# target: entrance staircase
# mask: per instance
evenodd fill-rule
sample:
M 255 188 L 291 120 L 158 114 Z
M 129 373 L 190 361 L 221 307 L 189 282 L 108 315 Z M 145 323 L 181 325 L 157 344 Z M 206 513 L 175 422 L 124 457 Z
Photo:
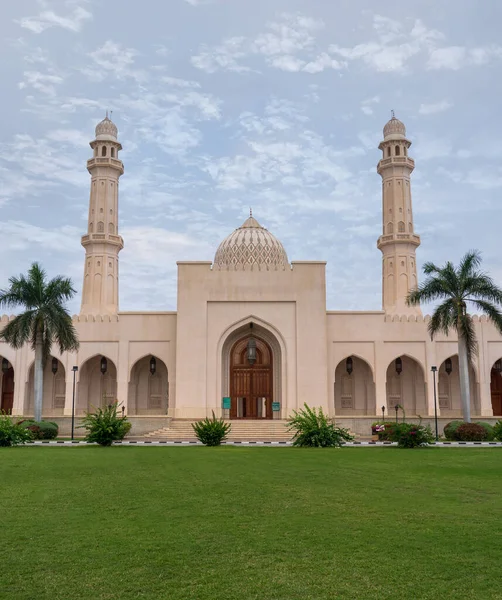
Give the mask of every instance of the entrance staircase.
M 291 434 L 287 429 L 287 420 L 264 420 L 239 420 L 225 421 L 231 424 L 231 430 L 227 438 L 228 441 L 270 441 L 285 442 L 291 440 Z M 196 439 L 192 426 L 192 420 L 174 419 L 169 426 L 149 433 L 145 435 L 145 438 L 172 441 L 195 441 Z

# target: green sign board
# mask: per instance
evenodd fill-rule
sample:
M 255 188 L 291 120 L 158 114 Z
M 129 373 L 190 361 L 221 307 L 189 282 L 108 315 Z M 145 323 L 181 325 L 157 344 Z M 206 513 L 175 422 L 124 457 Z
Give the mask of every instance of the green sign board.
M 230 409 L 231 407 L 231 398 L 229 397 L 223 397 L 222 400 L 222 408 L 225 409 Z
M 280 410 L 280 402 L 273 402 L 272 405 L 272 410 L 275 412 L 279 412 Z

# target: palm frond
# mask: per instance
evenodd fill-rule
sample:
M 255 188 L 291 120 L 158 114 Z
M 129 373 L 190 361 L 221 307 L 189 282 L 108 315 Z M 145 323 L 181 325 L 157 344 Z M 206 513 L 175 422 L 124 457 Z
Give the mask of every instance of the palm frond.
M 438 299 L 441 299 L 449 295 L 447 289 L 442 280 L 438 277 L 429 277 L 416 289 L 411 290 L 406 300 L 408 305 L 413 306 L 434 301 Z
M 432 317 L 428 324 L 428 331 L 432 339 L 437 333 L 442 332 L 447 336 L 452 328 L 455 324 L 457 314 L 456 309 L 455 300 L 451 298 L 448 298 L 434 310 Z
M 465 281 L 465 299 L 468 300 L 478 299 L 490 301 L 502 305 L 502 290 L 494 282 L 491 277 L 483 273 L 476 273 L 471 277 L 467 278 Z
M 500 333 L 502 334 L 502 311 L 498 309 L 495 305 L 490 302 L 482 300 L 472 300 L 473 304 L 482 310 L 489 318 L 494 324 Z
M 481 253 L 477 250 L 470 250 L 465 254 L 460 263 L 457 272 L 459 279 L 464 280 L 471 276 L 474 270 L 481 265 Z
M 6 342 L 15 349 L 19 349 L 31 339 L 36 317 L 36 310 L 29 310 L 17 316 L 6 324 L 0 333 L 0 338 Z

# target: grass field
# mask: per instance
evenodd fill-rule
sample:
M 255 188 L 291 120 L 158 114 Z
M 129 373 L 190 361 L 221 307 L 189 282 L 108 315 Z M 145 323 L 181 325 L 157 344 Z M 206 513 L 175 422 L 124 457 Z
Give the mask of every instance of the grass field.
M 128 600 L 132 599 L 207 600 L 351 600 L 502 599 L 502 452 L 498 449 L 429 449 L 408 451 L 391 448 L 311 450 L 284 448 L 234 448 L 28 447 L 0 450 L 0 501 L 2 509 L 0 548 L 0 598 L 16 600 Z

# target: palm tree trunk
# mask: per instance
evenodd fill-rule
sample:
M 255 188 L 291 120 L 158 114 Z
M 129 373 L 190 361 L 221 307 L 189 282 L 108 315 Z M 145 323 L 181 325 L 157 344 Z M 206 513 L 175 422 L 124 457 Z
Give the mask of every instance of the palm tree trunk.
M 464 340 L 459 332 L 459 339 L 458 343 L 459 347 L 459 367 L 460 391 L 462 404 L 463 416 L 465 422 L 471 422 L 470 407 L 470 387 L 469 366 L 469 362 L 466 345 Z
M 34 418 L 36 422 L 40 422 L 42 419 L 43 391 L 43 342 L 42 333 L 40 330 L 37 334 L 35 349 L 34 376 Z

